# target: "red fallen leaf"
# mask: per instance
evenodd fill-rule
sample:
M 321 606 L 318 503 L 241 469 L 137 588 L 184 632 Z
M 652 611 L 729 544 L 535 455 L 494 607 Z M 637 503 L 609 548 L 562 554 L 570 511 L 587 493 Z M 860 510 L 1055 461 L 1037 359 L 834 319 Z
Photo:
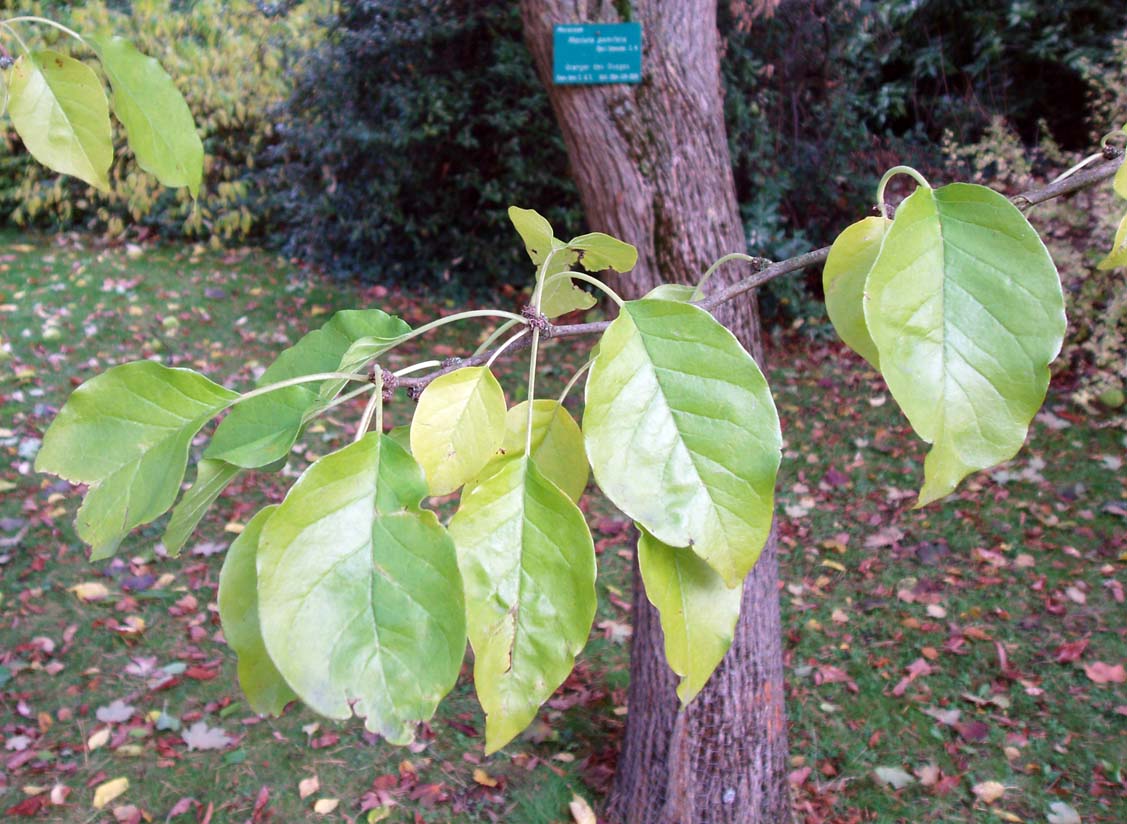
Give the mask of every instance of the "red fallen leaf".
M 195 806 L 200 806 L 192 797 L 182 797 L 171 809 L 167 815 L 167 820 L 189 812 Z
M 999 641 L 994 641 L 995 646 L 999 660 L 999 664 L 1003 677 L 1012 680 L 1018 680 L 1021 674 L 1010 666 L 1004 645 Z
M 258 793 L 253 810 L 252 817 L 252 822 L 259 822 L 264 814 L 268 809 L 270 792 L 268 786 L 263 786 Z
M 214 679 L 219 675 L 219 671 L 196 666 L 187 667 L 184 674 L 188 677 L 197 680 L 205 681 Z
M 961 780 L 960 775 L 949 775 L 943 774 L 932 788 L 932 792 L 938 796 L 944 796 L 957 787 Z
M 795 770 L 789 773 L 788 777 L 788 781 L 792 787 L 798 787 L 805 783 L 812 771 L 811 767 L 807 766 Z
M 989 734 L 989 729 L 988 725 L 981 721 L 970 721 L 968 722 L 959 722 L 952 725 L 960 737 L 969 742 L 980 742 L 986 740 Z
M 851 692 L 857 693 L 859 689 L 855 681 L 843 670 L 835 666 L 829 665 L 820 665 L 815 672 L 815 684 L 819 685 L 830 683 L 844 683 Z
M 903 695 L 909 685 L 918 678 L 932 674 L 935 669 L 923 658 L 918 658 L 906 667 L 907 675 L 893 688 L 892 693 L 894 696 L 899 697 Z
M 1101 661 L 1097 661 L 1090 664 L 1084 664 L 1084 671 L 1093 682 L 1098 684 L 1115 683 L 1127 683 L 1127 671 L 1122 663 L 1113 666 Z
M 338 743 L 340 736 L 335 733 L 327 733 L 314 739 L 310 743 L 310 747 L 314 749 L 318 749 L 330 747 Z
M 7 809 L 4 813 L 9 816 L 35 817 L 50 802 L 46 794 L 42 794 L 35 796 L 29 797 Z
M 447 720 L 446 724 L 451 727 L 460 732 L 468 737 L 475 738 L 479 736 L 479 732 L 471 725 L 454 720 Z
M 1055 660 L 1058 663 L 1073 663 L 1079 659 L 1089 645 L 1089 640 L 1087 638 L 1062 644 L 1056 649 Z

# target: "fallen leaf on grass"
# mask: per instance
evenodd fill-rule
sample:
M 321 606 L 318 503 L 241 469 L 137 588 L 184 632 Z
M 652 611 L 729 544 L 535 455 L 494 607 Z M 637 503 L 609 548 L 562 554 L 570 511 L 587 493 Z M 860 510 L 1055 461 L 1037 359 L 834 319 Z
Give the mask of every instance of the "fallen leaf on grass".
M 135 710 L 133 706 L 126 704 L 119 699 L 116 699 L 108 705 L 98 708 L 95 713 L 97 720 L 106 723 L 122 723 L 129 720 L 132 716 Z
M 87 741 L 87 750 L 92 752 L 106 745 L 110 738 L 110 731 L 107 727 L 97 731 L 90 736 Z
M 313 776 L 309 778 L 303 779 L 299 782 L 299 795 L 302 800 L 318 791 L 320 787 L 318 776 Z
M 1047 820 L 1048 824 L 1082 824 L 1082 820 L 1080 816 L 1073 807 L 1064 802 L 1058 801 L 1050 804 Z
M 109 597 L 109 590 L 105 585 L 99 582 L 83 582 L 69 588 L 69 591 L 73 592 L 80 601 L 87 602 L 93 602 L 103 600 Z
M 1088 677 L 1096 684 L 1119 683 L 1127 683 L 1127 672 L 1123 664 L 1109 665 L 1099 660 L 1090 664 L 1084 664 L 1084 670 Z
M 492 788 L 498 786 L 498 780 L 487 773 L 484 769 L 476 768 L 473 772 L 473 778 L 474 782 L 480 785 Z
M 121 777 L 102 783 L 95 790 L 93 801 L 93 808 L 99 810 L 126 792 L 129 787 L 129 780 L 125 777 Z
M 215 750 L 222 749 L 230 745 L 234 740 L 220 728 L 211 728 L 203 721 L 198 721 L 182 734 L 182 738 L 188 746 L 189 751 L 196 750 Z
M 875 779 L 880 785 L 890 787 L 894 790 L 900 790 L 915 782 L 915 780 L 911 774 L 898 767 L 876 767 L 873 772 Z
M 987 804 L 992 804 L 1003 796 L 1006 791 L 1006 787 L 998 781 L 986 781 L 977 784 L 972 787 L 972 791 L 979 800 Z
M 316 801 L 313 807 L 315 813 L 319 815 L 327 815 L 335 810 L 339 804 L 339 799 L 333 798 L 323 798 Z
M 594 812 L 587 801 L 578 795 L 573 795 L 572 799 L 569 803 L 569 809 L 575 824 L 597 824 L 597 819 Z

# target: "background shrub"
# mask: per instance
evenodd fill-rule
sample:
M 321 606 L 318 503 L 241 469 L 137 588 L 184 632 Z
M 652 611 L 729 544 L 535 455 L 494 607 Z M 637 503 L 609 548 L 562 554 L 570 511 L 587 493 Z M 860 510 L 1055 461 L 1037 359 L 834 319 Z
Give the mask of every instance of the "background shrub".
M 157 58 L 182 90 L 196 121 L 206 151 L 204 187 L 196 207 L 185 189 L 168 191 L 134 165 L 120 128 L 111 175 L 112 192 L 103 194 L 79 181 L 54 174 L 30 159 L 6 120 L 6 152 L 0 159 L 0 201 L 14 223 L 49 228 L 77 227 L 112 236 L 143 226 L 149 232 L 238 241 L 265 233 L 271 219 L 260 165 L 264 150 L 275 141 L 274 109 L 289 93 L 294 62 L 319 39 L 322 30 L 315 23 L 316 15 L 327 13 L 331 0 L 308 0 L 286 17 L 267 18 L 248 2 L 229 3 L 222 0 L 135 0 L 128 2 L 51 3 L 32 0 L 18 4 L 22 13 L 46 15 L 82 32 L 109 31 L 130 38 L 141 51 Z M 36 25 L 36 42 L 52 44 L 83 57 L 73 41 Z M 31 35 L 32 26 L 20 27 Z

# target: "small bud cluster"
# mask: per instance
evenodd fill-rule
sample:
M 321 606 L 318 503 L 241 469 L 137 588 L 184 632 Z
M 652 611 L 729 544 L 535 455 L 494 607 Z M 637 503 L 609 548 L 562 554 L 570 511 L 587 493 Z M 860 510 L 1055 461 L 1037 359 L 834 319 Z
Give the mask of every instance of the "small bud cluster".
M 531 305 L 525 305 L 521 310 L 520 314 L 528 321 L 528 324 L 531 328 L 540 332 L 542 336 L 547 337 L 551 336 L 552 326 L 548 318 L 544 315 L 536 311 L 535 307 Z
M 6 70 L 10 68 L 14 65 L 14 59 L 9 55 L 2 55 L 0 58 L 0 70 Z

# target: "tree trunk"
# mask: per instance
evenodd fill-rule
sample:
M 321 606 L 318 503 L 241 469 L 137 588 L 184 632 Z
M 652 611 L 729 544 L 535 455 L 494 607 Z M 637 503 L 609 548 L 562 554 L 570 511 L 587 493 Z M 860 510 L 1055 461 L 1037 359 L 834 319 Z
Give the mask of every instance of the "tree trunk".
M 637 297 L 660 282 L 694 282 L 720 255 L 746 249 L 737 207 L 724 124 L 715 0 L 636 0 L 632 5 L 644 32 L 643 81 L 640 85 L 552 86 L 552 24 L 618 21 L 617 3 L 579 0 L 521 0 L 526 39 L 560 124 L 591 229 L 608 232 L 639 247 L 639 266 L 616 283 L 628 297 Z M 665 663 L 659 617 L 645 596 L 635 567 L 634 623 L 628 722 L 615 782 L 605 813 L 609 820 L 637 824 L 774 824 L 789 820 L 781 635 L 776 554 L 773 537 L 745 583 L 742 612 L 733 646 L 712 679 L 688 708 L 679 712 L 675 677 Z M 754 299 L 727 306 L 718 314 L 762 364 L 760 328 Z M 742 265 L 732 264 L 716 276 L 717 283 L 729 283 L 748 273 Z

